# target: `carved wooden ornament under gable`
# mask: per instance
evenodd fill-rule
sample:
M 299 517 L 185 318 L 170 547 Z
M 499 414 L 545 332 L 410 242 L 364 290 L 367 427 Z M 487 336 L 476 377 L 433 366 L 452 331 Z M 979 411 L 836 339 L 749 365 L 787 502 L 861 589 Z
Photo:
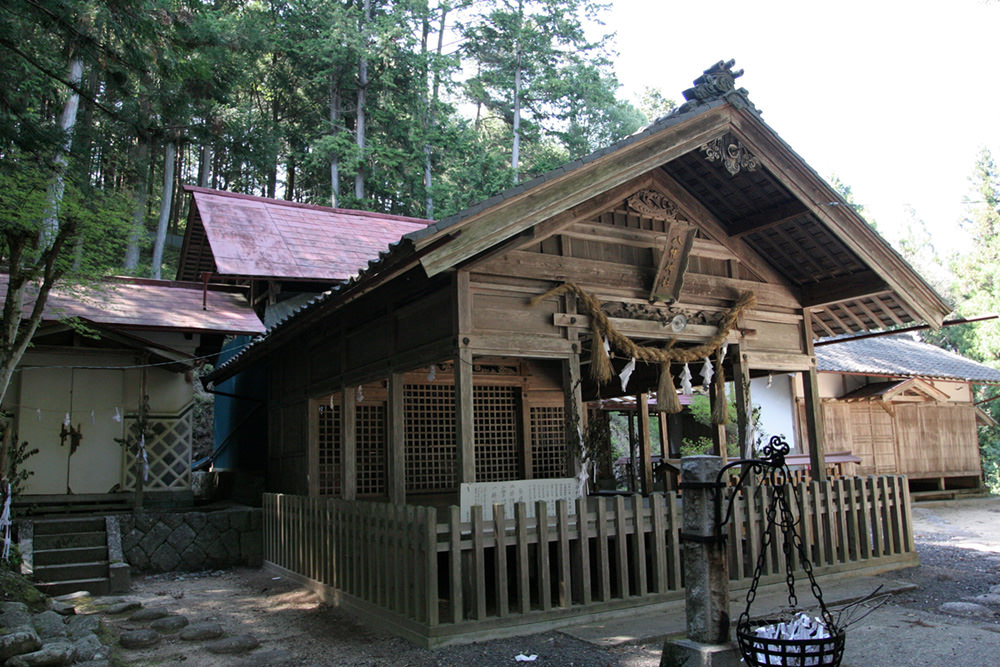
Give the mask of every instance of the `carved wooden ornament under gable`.
M 685 219 L 674 202 L 657 190 L 645 189 L 637 192 L 629 197 L 626 201 L 628 208 L 642 216 L 658 220 L 672 222 Z
M 710 141 L 700 147 L 709 162 L 721 162 L 731 176 L 737 175 L 741 170 L 751 172 L 759 168 L 760 164 L 759 159 L 754 155 L 738 140 L 730 136 L 723 136 Z

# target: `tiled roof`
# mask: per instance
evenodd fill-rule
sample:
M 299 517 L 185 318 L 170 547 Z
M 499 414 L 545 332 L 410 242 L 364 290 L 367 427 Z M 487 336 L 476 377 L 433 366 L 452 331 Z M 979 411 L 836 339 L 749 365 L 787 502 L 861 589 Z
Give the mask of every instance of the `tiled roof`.
M 917 341 L 906 335 L 899 335 L 849 340 L 815 346 L 818 370 L 822 372 L 829 372 L 906 377 L 957 379 L 980 383 L 1000 383 L 1000 371 L 984 364 L 979 363 L 933 345 Z
M 360 211 L 337 209 L 189 187 L 215 261 L 216 275 L 326 281 L 342 281 L 351 277 L 404 235 L 425 228 L 427 220 Z
M 91 285 L 57 285 L 48 298 L 43 319 L 49 321 L 78 317 L 97 324 L 123 329 L 146 330 L 164 330 L 242 334 L 263 334 L 264 327 L 242 294 L 229 291 L 203 290 L 199 284 L 124 278 L 118 278 Z M 0 274 L 0 297 L 6 294 L 8 279 L 7 274 Z M 26 314 L 34 304 L 33 293 L 30 289 L 24 308 Z

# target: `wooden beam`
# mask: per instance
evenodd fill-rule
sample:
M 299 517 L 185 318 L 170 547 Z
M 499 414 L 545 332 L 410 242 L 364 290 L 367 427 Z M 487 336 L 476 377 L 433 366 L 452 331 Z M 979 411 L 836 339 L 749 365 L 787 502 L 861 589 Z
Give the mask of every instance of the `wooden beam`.
M 810 211 L 801 201 L 794 199 L 771 207 L 754 214 L 735 221 L 729 225 L 730 236 L 738 238 L 750 233 L 773 227 L 792 220 Z
M 454 358 L 456 452 L 456 475 L 458 483 L 472 483 L 476 481 L 476 469 L 474 439 L 473 372 L 473 354 L 467 343 L 462 338 Z
M 355 500 L 357 491 L 357 455 L 356 438 L 357 428 L 356 405 L 356 395 L 357 387 L 351 386 L 346 386 L 341 388 L 341 444 L 342 448 L 341 471 L 342 478 L 341 483 L 342 498 L 346 500 Z
M 387 408 L 388 415 L 387 462 L 387 489 L 390 504 L 403 505 L 406 501 L 405 456 L 405 423 L 404 400 L 404 375 L 394 371 L 389 377 Z
M 308 399 L 308 406 L 308 471 L 307 475 L 308 485 L 308 496 L 313 497 L 319 497 L 319 409 L 320 401 L 316 399 Z
M 649 397 L 648 393 L 643 392 L 637 395 L 639 422 L 639 452 L 641 492 L 645 495 L 651 494 L 653 488 L 652 465 L 651 456 L 650 415 L 648 401 Z
M 806 284 L 802 286 L 802 306 L 811 308 L 839 303 L 844 301 L 869 297 L 885 293 L 888 287 L 884 280 L 874 271 L 867 270 L 847 277 L 840 277 L 828 279 L 817 283 Z

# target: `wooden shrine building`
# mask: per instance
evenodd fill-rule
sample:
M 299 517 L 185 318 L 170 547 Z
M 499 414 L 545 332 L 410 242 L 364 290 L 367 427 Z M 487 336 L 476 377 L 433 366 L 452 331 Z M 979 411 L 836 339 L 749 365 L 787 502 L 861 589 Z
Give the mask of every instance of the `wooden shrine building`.
M 556 623 L 578 613 L 608 613 L 666 598 L 680 587 L 671 498 L 612 498 L 588 505 L 590 454 L 583 445 L 584 400 L 673 389 L 687 357 L 711 357 L 717 372 L 742 393 L 750 377 L 775 371 L 803 374 L 810 455 L 822 462 L 824 449 L 813 338 L 921 322 L 938 326 L 950 308 L 766 123 L 735 80 L 732 63 L 719 63 L 697 79 L 684 105 L 625 140 L 400 238 L 352 280 L 316 299 L 213 373 L 217 383 L 244 369 L 263 364 L 268 376 L 268 562 L 331 590 L 333 597 L 430 646 L 456 640 L 471 628 L 498 632 L 536 622 Z M 878 506 L 879 530 L 814 528 L 830 566 L 863 554 L 846 536 L 884 535 L 874 546 L 861 536 L 871 563 L 913 563 L 905 527 L 904 488 L 891 478 L 881 487 L 850 491 L 866 508 Z M 739 579 L 753 559 L 741 546 L 732 558 Z

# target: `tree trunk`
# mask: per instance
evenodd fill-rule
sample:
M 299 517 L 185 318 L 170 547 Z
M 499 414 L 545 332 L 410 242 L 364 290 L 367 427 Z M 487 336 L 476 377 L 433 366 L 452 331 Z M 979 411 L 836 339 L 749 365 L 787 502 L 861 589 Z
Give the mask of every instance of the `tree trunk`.
M 145 132 L 140 132 L 135 152 L 135 161 L 134 165 L 136 176 L 133 184 L 134 190 L 134 203 L 131 227 L 126 252 L 124 269 L 134 271 L 138 266 L 140 258 L 140 250 L 142 238 L 145 234 L 145 220 L 148 203 L 148 186 L 149 138 Z
M 210 187 L 211 169 L 213 158 L 213 151 L 212 146 L 208 144 L 204 144 L 201 148 L 199 179 L 199 186 L 207 188 Z
M 331 74 L 330 87 L 330 118 L 331 132 L 335 135 L 341 130 L 341 93 L 336 81 L 336 77 Z M 338 204 L 340 184 L 339 179 L 339 155 L 335 150 L 331 157 L 330 169 L 331 189 L 331 206 L 336 208 Z
M 365 134 L 366 112 L 365 108 L 367 88 L 369 82 L 368 73 L 367 53 L 363 52 L 359 64 L 358 91 L 357 95 L 356 142 L 358 149 L 359 162 L 355 177 L 355 196 L 359 201 L 364 199 L 365 186 L 364 182 L 365 152 L 366 138 Z M 369 29 L 368 25 L 371 20 L 371 0 L 364 0 L 363 4 L 362 43 L 366 51 L 368 47 L 367 33 Z
M 162 194 L 160 213 L 153 253 L 151 277 L 155 279 L 161 279 L 161 268 L 168 225 L 172 206 L 176 149 L 176 144 L 173 140 L 169 140 L 166 146 L 166 152 L 164 174 L 164 182 Z
M 58 233 L 59 223 L 59 211 L 65 188 L 65 172 L 72 143 L 80 97 L 77 91 L 82 80 L 83 62 L 81 58 L 77 57 L 71 61 L 69 71 L 69 81 L 73 86 L 65 103 L 60 119 L 60 127 L 64 135 L 64 143 L 54 160 L 54 179 L 48 190 L 46 212 L 39 235 L 40 245 L 43 248 L 50 246 Z

